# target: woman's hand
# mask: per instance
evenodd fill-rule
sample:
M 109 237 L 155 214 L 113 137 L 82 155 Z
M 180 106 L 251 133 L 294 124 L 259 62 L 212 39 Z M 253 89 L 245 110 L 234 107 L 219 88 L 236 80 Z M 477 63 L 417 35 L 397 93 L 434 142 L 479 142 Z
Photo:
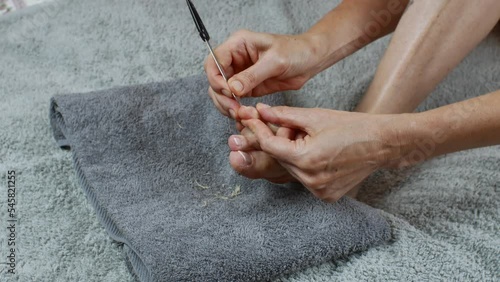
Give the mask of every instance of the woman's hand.
M 205 70 L 210 84 L 209 95 L 218 109 L 222 114 L 236 118 L 239 106 L 232 96 L 231 92 L 240 97 L 257 97 L 280 91 L 300 89 L 309 79 L 319 72 L 318 66 L 321 59 L 318 48 L 325 45 L 315 41 L 315 37 L 307 34 L 297 35 L 279 35 L 254 32 L 243 30 L 237 32 L 215 50 L 216 55 L 227 75 L 230 79 L 228 83 L 225 82 L 214 61 L 209 55 L 205 61 Z
M 244 142 L 247 147 L 258 147 L 271 158 L 275 160 L 294 178 L 299 181 L 316 196 L 327 201 L 336 201 L 377 169 L 397 165 L 403 155 L 409 148 L 402 148 L 399 142 L 401 138 L 399 128 L 396 124 L 401 124 L 402 115 L 375 115 L 320 109 L 308 109 L 285 107 L 277 107 L 271 108 L 260 103 L 257 108 L 261 119 L 242 120 L 243 125 L 255 135 L 254 139 L 258 144 L 250 144 L 252 139 L 246 138 Z M 297 137 L 274 134 L 264 122 L 276 124 L 283 127 L 297 130 L 304 133 Z
M 265 179 L 274 183 L 284 183 L 297 181 L 279 162 L 266 153 L 261 150 L 256 137 L 250 129 L 238 123 L 241 127 L 239 135 L 233 135 L 229 137 L 228 144 L 231 150 L 229 160 L 232 167 L 239 173 L 247 178 L 256 179 Z M 277 137 L 278 136 L 290 139 L 302 138 L 302 133 L 295 130 L 283 127 L 278 127 L 274 125 L 268 124 L 267 125 Z M 240 119 L 260 119 L 258 111 L 253 107 L 241 106 L 238 112 Z

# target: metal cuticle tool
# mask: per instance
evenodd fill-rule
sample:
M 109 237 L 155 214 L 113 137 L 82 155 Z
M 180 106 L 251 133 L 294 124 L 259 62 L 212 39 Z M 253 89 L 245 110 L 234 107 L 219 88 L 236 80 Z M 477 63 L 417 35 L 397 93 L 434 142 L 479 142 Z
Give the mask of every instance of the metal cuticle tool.
M 201 38 L 206 44 L 215 63 L 226 83 L 228 82 L 228 79 L 223 69 L 216 56 L 210 43 L 210 36 L 205 27 L 196 9 L 193 4 L 190 0 L 186 0 L 187 4 L 189 8 L 197 29 Z M 232 95 L 237 102 L 240 103 L 240 99 L 235 94 L 231 92 Z M 228 84 L 228 87 L 230 90 L 229 86 Z

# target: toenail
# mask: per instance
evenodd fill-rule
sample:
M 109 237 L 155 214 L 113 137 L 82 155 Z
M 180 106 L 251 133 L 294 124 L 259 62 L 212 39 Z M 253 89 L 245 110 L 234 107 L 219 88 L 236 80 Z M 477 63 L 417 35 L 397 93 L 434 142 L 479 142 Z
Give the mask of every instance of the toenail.
M 241 145 L 242 143 L 240 138 L 238 137 L 233 137 L 233 140 L 237 147 L 241 147 Z
M 252 159 L 250 155 L 244 152 L 240 151 L 237 152 L 242 156 L 244 160 L 246 165 L 249 166 L 252 164 Z

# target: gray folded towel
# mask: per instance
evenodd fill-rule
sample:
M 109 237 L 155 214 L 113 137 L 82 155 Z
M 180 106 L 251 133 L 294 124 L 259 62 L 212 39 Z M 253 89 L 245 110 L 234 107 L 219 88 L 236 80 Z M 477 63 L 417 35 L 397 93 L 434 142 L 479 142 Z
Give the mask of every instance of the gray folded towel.
M 50 120 L 54 136 L 60 147 L 64 149 L 71 148 L 78 179 L 100 220 L 113 239 L 123 243 L 129 269 L 142 281 L 244 281 L 267 280 L 361 250 L 390 239 L 390 226 L 377 210 L 346 197 L 332 205 L 316 199 L 302 187 L 276 185 L 260 180 L 249 180 L 236 174 L 229 165 L 227 142 L 229 122 L 215 110 L 206 94 L 208 84 L 202 76 L 196 76 L 165 83 L 159 83 L 119 88 L 83 94 L 57 95 L 51 99 Z

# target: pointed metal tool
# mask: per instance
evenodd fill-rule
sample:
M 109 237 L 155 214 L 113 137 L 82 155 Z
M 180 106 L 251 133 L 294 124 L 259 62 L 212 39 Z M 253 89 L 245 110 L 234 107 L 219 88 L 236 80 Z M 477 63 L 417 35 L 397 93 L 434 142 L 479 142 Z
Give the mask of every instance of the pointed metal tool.
M 223 69 L 216 56 L 210 43 L 210 36 L 203 23 L 196 9 L 193 4 L 190 0 L 186 0 L 188 6 L 198 31 L 201 38 L 206 44 L 213 59 L 222 76 L 226 82 L 227 84 L 228 80 L 228 79 Z M 232 95 L 237 102 L 240 103 L 240 99 L 235 94 L 231 92 Z M 228 87 L 230 90 L 229 86 L 228 84 Z

